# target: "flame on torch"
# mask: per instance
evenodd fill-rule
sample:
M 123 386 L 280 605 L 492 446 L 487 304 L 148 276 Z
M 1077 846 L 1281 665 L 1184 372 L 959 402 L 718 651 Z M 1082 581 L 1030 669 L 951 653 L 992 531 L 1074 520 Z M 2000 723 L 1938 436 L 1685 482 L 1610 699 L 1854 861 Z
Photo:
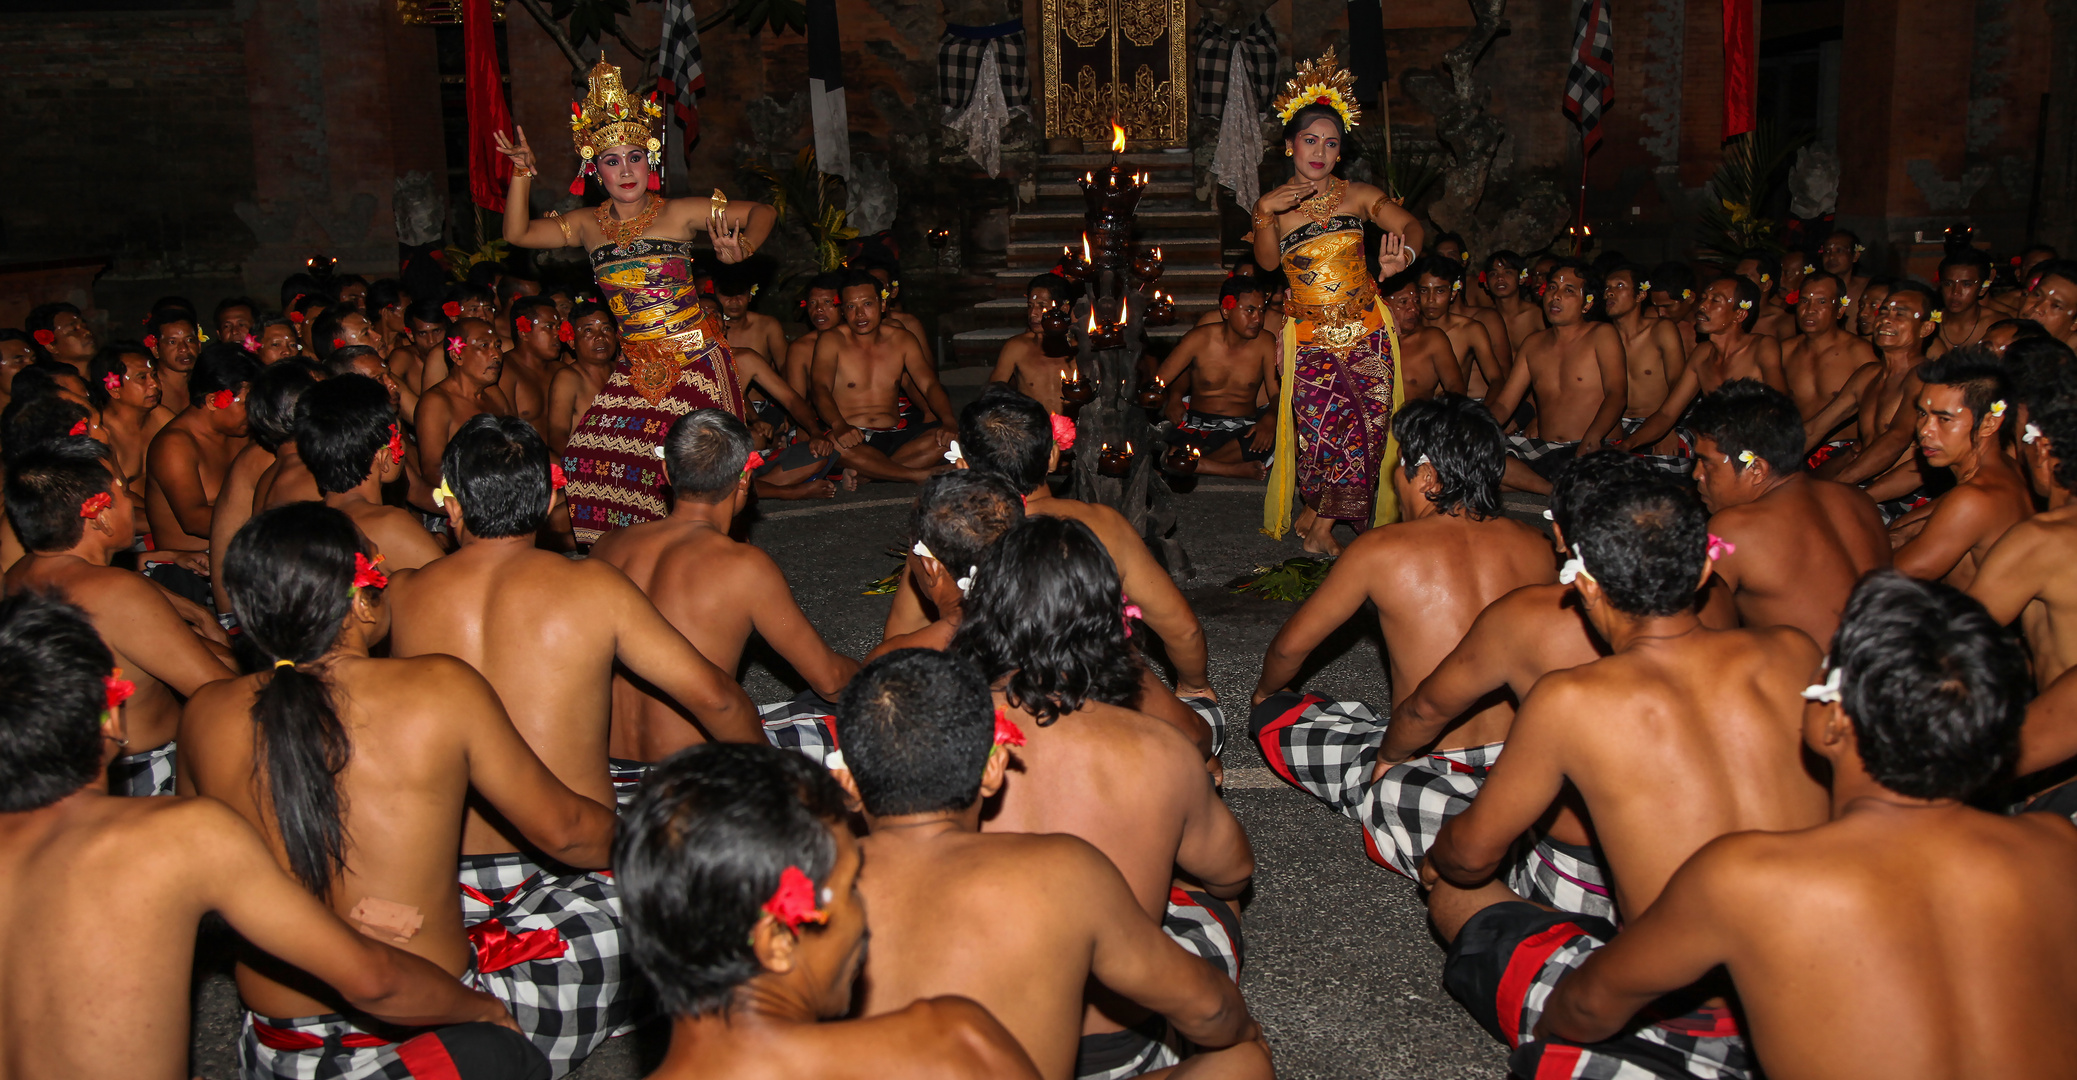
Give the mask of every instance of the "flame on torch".
M 1112 137 L 1111 148 L 1114 154 L 1123 152 L 1126 145 L 1126 130 L 1112 120 L 1111 125 L 1113 133 Z

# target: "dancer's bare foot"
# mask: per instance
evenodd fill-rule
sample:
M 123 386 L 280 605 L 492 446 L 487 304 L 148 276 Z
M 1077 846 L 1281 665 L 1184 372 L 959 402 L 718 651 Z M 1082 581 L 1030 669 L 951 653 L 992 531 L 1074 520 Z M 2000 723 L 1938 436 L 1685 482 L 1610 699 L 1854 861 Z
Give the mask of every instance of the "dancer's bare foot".
M 1333 535 L 1335 520 L 1315 515 L 1310 527 L 1302 530 L 1303 550 L 1311 554 L 1323 554 L 1331 557 L 1340 555 L 1342 546 Z

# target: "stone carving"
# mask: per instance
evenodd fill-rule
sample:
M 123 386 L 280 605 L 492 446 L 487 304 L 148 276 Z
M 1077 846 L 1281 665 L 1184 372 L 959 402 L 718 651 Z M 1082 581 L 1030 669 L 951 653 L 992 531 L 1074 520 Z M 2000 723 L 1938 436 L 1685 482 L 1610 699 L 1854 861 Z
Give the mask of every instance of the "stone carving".
M 445 198 L 428 173 L 413 171 L 395 180 L 393 200 L 396 236 L 400 244 L 415 247 L 435 242 L 442 237 L 445 215 Z

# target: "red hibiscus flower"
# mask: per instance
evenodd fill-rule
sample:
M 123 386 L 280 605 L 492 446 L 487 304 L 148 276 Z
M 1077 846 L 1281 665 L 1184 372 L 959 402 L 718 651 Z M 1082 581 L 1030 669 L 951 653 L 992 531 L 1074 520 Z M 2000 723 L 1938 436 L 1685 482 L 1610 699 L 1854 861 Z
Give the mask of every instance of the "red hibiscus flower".
M 460 304 L 455 301 L 450 301 L 443 304 L 442 309 L 443 313 L 447 318 L 452 319 L 459 318 L 461 311 Z
M 788 866 L 781 874 L 780 882 L 769 899 L 763 903 L 762 910 L 792 931 L 797 932 L 802 923 L 809 922 L 820 924 L 826 921 L 828 914 L 816 907 L 814 882 L 796 866 Z

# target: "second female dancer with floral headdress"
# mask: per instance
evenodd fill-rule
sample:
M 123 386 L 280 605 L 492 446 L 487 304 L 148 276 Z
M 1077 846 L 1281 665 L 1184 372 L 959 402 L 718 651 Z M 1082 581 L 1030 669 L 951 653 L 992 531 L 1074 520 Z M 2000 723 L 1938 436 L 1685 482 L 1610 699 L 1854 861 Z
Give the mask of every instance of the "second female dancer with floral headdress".
M 596 176 L 609 198 L 591 211 L 532 220 L 528 199 L 537 161 L 521 129 L 516 144 L 497 133 L 498 148 L 514 163 L 504 219 L 504 240 L 518 247 L 541 249 L 579 246 L 587 250 L 593 273 L 620 329 L 621 352 L 607 383 L 569 439 L 563 460 L 576 539 L 588 545 L 610 530 L 665 517 L 665 479 L 657 453 L 674 419 L 702 407 L 744 416 L 744 393 L 720 321 L 701 306 L 692 271 L 694 234 L 706 230 L 718 260 L 734 264 L 750 257 L 770 232 L 777 216 L 766 204 L 729 200 L 717 189 L 711 197 L 666 198 L 660 193 L 662 109 L 654 100 L 638 100 L 623 87 L 619 69 L 602 61 L 590 71 L 590 93 L 573 107 L 572 138 L 585 164 L 571 192 L 581 194 L 586 176 Z
M 1331 50 L 1319 60 L 1304 62 L 1275 104 L 1295 173 L 1290 181 L 1264 194 L 1254 207 L 1253 244 L 1259 266 L 1282 265 L 1292 288 L 1287 310 L 1294 332 L 1285 334 L 1276 449 L 1263 530 L 1278 538 L 1293 525 L 1291 504 L 1294 488 L 1305 504 L 1295 523 L 1309 552 L 1339 553 L 1332 526 L 1344 520 L 1357 530 L 1396 519 L 1397 510 L 1386 474 L 1397 454 L 1390 421 L 1401 396 L 1395 370 L 1399 346 L 1393 321 L 1381 303 L 1364 254 L 1363 227 L 1369 221 L 1386 231 L 1380 251 L 1380 277 L 1400 272 L 1418 255 L 1424 231 L 1414 217 L 1376 187 L 1334 176 L 1348 130 L 1356 126 L 1352 74 L 1339 69 Z

